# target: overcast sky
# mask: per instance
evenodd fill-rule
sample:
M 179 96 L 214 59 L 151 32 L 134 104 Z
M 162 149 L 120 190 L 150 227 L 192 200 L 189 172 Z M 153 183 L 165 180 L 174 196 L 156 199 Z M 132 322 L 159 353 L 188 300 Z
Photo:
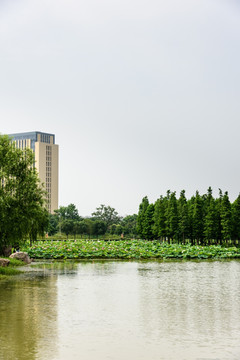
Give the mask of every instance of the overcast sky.
M 229 192 L 231 200 L 235 200 L 240 191 L 240 6 L 237 0 L 38 0 L 0 0 L 0 128 L 1 134 L 30 131 L 53 132 L 60 147 L 60 205 L 76 204 L 81 216 L 89 215 L 101 204 L 111 205 L 122 215 L 136 213 L 142 198 L 147 195 L 152 202 L 169 189 L 175 191 L 186 190 L 187 197 L 191 197 L 197 189 L 204 194 L 210 185 L 217 197 L 218 188 Z

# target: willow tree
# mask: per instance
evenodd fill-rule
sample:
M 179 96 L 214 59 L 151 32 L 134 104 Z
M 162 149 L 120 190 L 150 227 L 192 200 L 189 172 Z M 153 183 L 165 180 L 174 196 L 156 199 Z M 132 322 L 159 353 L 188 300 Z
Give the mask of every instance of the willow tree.
M 18 244 L 32 234 L 34 229 L 38 228 L 38 224 L 42 223 L 44 214 L 47 214 L 44 207 L 45 201 L 45 193 L 40 183 L 37 172 L 34 166 L 34 155 L 31 149 L 18 150 L 7 136 L 1 134 L 0 139 L 0 253 L 2 253 L 7 246 Z

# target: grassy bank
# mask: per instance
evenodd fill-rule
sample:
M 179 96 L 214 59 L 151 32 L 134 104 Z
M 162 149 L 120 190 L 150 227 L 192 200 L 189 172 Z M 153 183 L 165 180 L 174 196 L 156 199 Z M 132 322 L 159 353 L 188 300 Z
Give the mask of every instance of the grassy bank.
M 17 269 L 16 268 L 16 267 L 21 266 L 25 265 L 24 264 L 23 262 L 16 259 L 6 258 L 10 260 L 9 266 L 7 267 L 1 267 L 0 265 L 0 280 L 6 279 L 9 276 L 11 276 L 19 274 L 21 271 Z
M 116 241 L 106 242 L 101 240 L 95 241 L 79 240 L 75 242 L 69 241 L 60 241 L 56 242 L 46 241 L 38 243 L 32 247 L 26 247 L 22 250 L 27 252 L 31 258 L 42 259 L 118 259 L 227 259 L 240 258 L 240 248 L 232 247 L 227 248 L 215 245 L 205 246 L 197 246 L 174 244 L 166 244 L 155 241 L 134 240 L 128 241 Z

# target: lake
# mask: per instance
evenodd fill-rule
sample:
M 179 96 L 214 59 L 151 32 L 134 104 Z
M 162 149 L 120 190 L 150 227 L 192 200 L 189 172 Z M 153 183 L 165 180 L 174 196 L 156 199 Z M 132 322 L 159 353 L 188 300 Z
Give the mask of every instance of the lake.
M 240 360 L 240 261 L 204 261 L 200 262 L 118 261 L 59 262 L 52 264 L 47 262 L 28 267 L 29 271 L 0 283 L 0 360 L 124 360 Z

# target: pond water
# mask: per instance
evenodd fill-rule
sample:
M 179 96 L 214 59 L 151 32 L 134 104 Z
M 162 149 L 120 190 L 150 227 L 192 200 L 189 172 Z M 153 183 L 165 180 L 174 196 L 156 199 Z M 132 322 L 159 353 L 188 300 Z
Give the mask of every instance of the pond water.
M 156 262 L 91 261 L 91 262 L 41 264 L 29 267 L 31 271 L 0 283 L 0 360 L 7 360 L 117 360 L 128 359 L 137 360 L 240 360 L 240 261 L 188 262 Z

